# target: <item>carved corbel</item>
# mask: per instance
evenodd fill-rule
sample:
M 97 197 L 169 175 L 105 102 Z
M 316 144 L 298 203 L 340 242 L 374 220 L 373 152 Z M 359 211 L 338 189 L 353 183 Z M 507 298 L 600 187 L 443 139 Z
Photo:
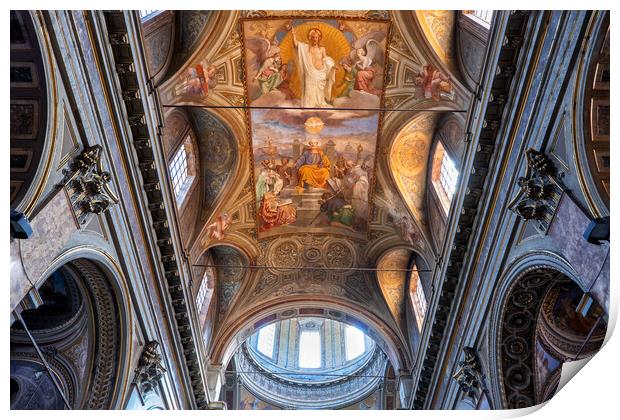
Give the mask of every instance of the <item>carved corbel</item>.
M 479 358 L 475 349 L 471 347 L 463 347 L 463 360 L 458 363 L 459 370 L 452 376 L 457 382 L 462 392 L 474 401 L 478 401 L 484 390 L 484 384 L 485 376 L 482 371 L 482 367 Z
M 526 153 L 527 161 L 527 168 L 525 176 L 518 178 L 518 183 L 520 187 L 520 191 L 508 206 L 514 212 L 522 219 L 526 221 L 531 219 L 538 222 L 534 225 L 538 231 L 545 234 L 548 229 L 561 197 L 564 190 L 564 186 L 559 178 L 555 167 L 549 158 L 543 153 L 530 148 Z
M 99 144 L 84 149 L 70 164 L 68 169 L 63 170 L 64 177 L 62 183 L 65 187 L 69 196 L 75 216 L 81 226 L 86 225 L 94 215 L 103 213 L 113 205 L 117 203 L 118 199 L 109 188 L 108 184 L 111 179 L 110 173 L 102 169 L 101 162 L 101 154 L 102 148 Z
M 155 390 L 159 381 L 162 377 L 166 370 L 162 364 L 162 358 L 156 349 L 160 344 L 156 341 L 148 341 L 144 347 L 136 369 L 135 370 L 134 382 L 142 395 Z

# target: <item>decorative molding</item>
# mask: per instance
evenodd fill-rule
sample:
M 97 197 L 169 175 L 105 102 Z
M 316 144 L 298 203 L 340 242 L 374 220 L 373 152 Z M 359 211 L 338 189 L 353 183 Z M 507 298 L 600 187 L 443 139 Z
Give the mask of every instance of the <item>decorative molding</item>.
M 168 220 L 168 216 L 160 183 L 163 176 L 159 173 L 155 163 L 155 156 L 146 121 L 145 112 L 134 64 L 132 49 L 128 39 L 128 28 L 122 11 L 105 11 L 104 15 L 121 91 L 119 92 L 125 103 L 128 120 L 146 195 L 159 250 L 168 288 L 169 296 L 174 312 L 185 361 L 197 407 L 206 410 L 208 403 L 205 391 L 206 385 L 203 380 L 197 353 L 197 345 L 192 334 L 189 304 L 186 300 L 180 273 L 180 265 L 177 261 Z
M 369 394 L 382 385 L 384 379 L 382 375 L 386 368 L 387 362 L 387 357 L 381 350 L 375 349 L 360 367 L 349 376 L 322 382 L 304 382 L 300 380 L 287 379 L 284 375 L 273 374 L 266 370 L 254 357 L 244 344 L 234 358 L 240 379 L 250 392 L 271 404 L 300 409 L 313 409 L 338 408 L 366 398 Z
M 88 409 L 108 409 L 112 408 L 114 394 L 116 390 L 115 386 L 120 366 L 120 351 L 121 329 L 119 322 L 119 309 L 108 281 L 103 272 L 91 261 L 84 259 L 71 261 L 70 266 L 75 270 L 84 284 L 88 287 L 92 300 L 95 328 L 95 346 L 94 351 L 95 355 L 92 368 L 88 398 L 85 402 L 83 408 Z
M 512 11 L 508 17 L 505 34 L 495 34 L 505 41 L 501 44 L 498 62 L 493 66 L 494 74 L 488 85 L 491 91 L 482 121 L 482 125 L 479 136 L 474 145 L 472 156 L 473 166 L 469 175 L 464 181 L 464 195 L 455 219 L 456 228 L 452 247 L 445 257 L 446 263 L 445 275 L 436 286 L 437 302 L 434 314 L 428 314 L 432 324 L 426 328 L 428 336 L 426 347 L 420 349 L 423 359 L 417 374 L 412 409 L 424 409 L 431 384 L 450 313 L 452 309 L 458 285 L 460 281 L 463 264 L 469 245 L 469 240 L 473 231 L 472 227 L 481 205 L 482 190 L 496 144 L 505 105 L 502 99 L 506 97 L 511 86 L 521 49 L 523 38 L 529 18 L 529 11 Z
M 384 20 L 389 18 L 389 11 L 385 10 L 290 10 L 286 11 L 274 10 L 245 10 L 240 13 L 240 18 L 253 18 L 276 17 L 280 17 L 284 16 L 301 18 L 308 17 L 319 18 L 323 17 L 328 18 L 351 18 L 374 19 L 380 19 Z
M 559 282 L 568 281 L 567 277 L 562 273 L 546 267 L 532 269 L 523 274 L 514 284 L 503 304 L 503 311 L 499 338 L 500 380 L 503 384 L 504 408 L 523 408 L 537 405 L 534 379 L 535 373 L 534 359 L 535 360 L 534 346 L 537 322 L 541 306 L 545 296 L 551 287 Z

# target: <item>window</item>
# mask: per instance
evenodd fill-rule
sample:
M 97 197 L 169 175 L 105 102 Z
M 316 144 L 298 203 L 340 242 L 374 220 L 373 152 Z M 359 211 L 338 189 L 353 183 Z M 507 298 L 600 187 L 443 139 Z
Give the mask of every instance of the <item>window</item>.
M 449 156 L 442 143 L 439 141 L 436 146 L 433 159 L 432 168 L 432 181 L 435 191 L 443 209 L 446 214 L 448 213 L 453 195 L 454 195 L 459 173 L 454 161 Z
M 173 188 L 178 207 L 182 204 L 191 186 L 192 186 L 196 171 L 194 156 L 194 150 L 191 136 L 188 134 L 184 141 L 172 158 L 170 162 L 170 172 Z
M 260 329 L 258 335 L 257 350 L 269 358 L 273 358 L 274 344 L 276 324 L 271 324 Z
M 160 11 L 158 10 L 139 10 L 140 17 L 142 21 L 152 17 Z
M 451 200 L 454 194 L 455 189 L 458 176 L 458 172 L 451 158 L 444 152 L 441 165 L 440 178 L 440 182 L 449 200 Z
M 301 332 L 299 340 L 299 368 L 321 368 L 321 335 L 319 331 L 310 331 L 306 330 Z
M 418 329 L 421 333 L 427 309 L 427 301 L 420 280 L 416 265 L 413 265 L 411 274 L 410 283 L 410 296 L 412 303 L 413 308 L 417 323 Z
M 364 333 L 357 328 L 349 325 L 347 325 L 345 329 L 345 336 L 346 358 L 347 361 L 354 359 L 365 353 L 365 340 Z
M 178 197 L 188 176 L 187 154 L 184 143 L 178 150 L 172 159 L 170 171 L 171 173 L 173 186 L 175 194 Z
M 493 14 L 493 10 L 464 10 L 463 13 L 483 26 L 489 29 Z
M 210 301 L 210 292 L 212 292 L 209 286 L 210 280 L 210 272 L 211 271 L 207 270 L 204 275 L 196 298 L 196 307 L 199 313 L 201 313 L 205 302 L 205 298 L 209 295 L 208 301 Z

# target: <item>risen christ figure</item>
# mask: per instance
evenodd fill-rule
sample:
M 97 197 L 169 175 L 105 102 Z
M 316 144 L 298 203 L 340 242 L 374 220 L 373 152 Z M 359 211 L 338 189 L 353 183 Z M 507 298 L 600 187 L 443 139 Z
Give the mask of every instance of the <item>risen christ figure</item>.
M 301 81 L 301 106 L 307 108 L 321 108 L 330 107 L 332 86 L 335 80 L 335 61 L 327 55 L 325 48 L 320 45 L 322 34 L 320 30 L 316 28 L 310 29 L 308 33 L 309 44 L 298 41 L 296 35 L 295 29 L 293 26 L 291 31 L 295 48 L 297 49 L 298 69 Z

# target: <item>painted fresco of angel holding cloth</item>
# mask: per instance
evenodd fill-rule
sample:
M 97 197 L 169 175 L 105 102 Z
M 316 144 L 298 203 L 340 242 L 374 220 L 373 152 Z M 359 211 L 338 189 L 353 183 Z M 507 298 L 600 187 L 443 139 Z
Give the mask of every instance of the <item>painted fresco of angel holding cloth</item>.
M 253 68 L 257 69 L 254 78 L 258 83 L 262 94 L 268 93 L 279 88 L 287 78 L 287 66 L 281 62 L 280 49 L 276 42 L 270 42 L 267 38 L 259 37 L 249 38 L 246 45 L 255 54 L 255 61 L 253 64 Z
M 363 92 L 379 96 L 382 91 L 375 86 L 375 76 L 381 71 L 384 61 L 384 52 L 380 42 L 386 37 L 385 32 L 381 31 L 372 31 L 358 39 L 354 39 L 351 45 L 351 50 L 349 54 L 341 59 L 339 63 L 345 72 L 342 83 L 337 87 L 338 97 L 350 97 L 353 90 Z

